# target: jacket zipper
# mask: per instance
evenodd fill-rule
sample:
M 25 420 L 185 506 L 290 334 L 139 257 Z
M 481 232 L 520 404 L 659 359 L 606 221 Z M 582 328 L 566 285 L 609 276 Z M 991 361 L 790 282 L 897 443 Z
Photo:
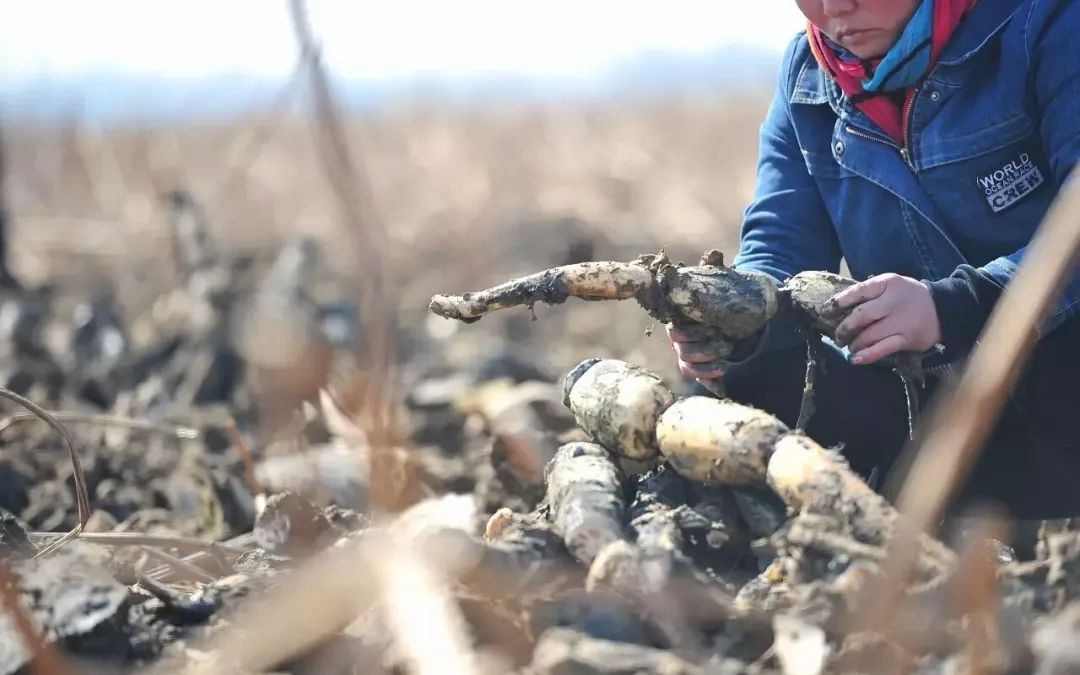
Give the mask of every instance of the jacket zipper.
M 910 118 L 918 92 L 917 88 L 904 107 L 902 121 L 902 132 L 903 144 L 899 144 L 890 138 L 884 136 L 863 131 L 850 125 L 845 125 L 846 131 L 855 136 L 885 144 L 897 150 L 905 162 L 912 171 L 916 171 L 910 151 Z
M 910 160 L 910 154 L 907 149 L 890 138 L 876 134 L 863 131 L 850 125 L 846 125 L 845 130 L 849 133 L 857 137 L 885 144 L 897 150 L 908 166 L 914 171 L 915 169 Z
M 852 135 L 860 138 L 885 144 L 897 150 L 912 171 L 916 170 L 911 159 L 911 154 L 909 150 L 888 137 L 864 131 L 850 125 L 845 125 L 845 130 Z M 910 118 L 919 90 L 916 89 L 910 100 L 906 104 L 903 112 L 902 133 L 905 147 L 910 144 Z M 925 218 L 929 222 L 964 264 L 970 264 L 967 258 L 960 250 L 949 235 L 944 232 L 939 225 L 930 218 Z
M 916 86 L 912 91 L 907 101 L 903 111 L 902 120 L 902 134 L 903 146 L 901 149 L 901 155 L 910 168 L 914 171 L 915 169 L 911 154 L 910 121 L 915 102 L 920 92 Z

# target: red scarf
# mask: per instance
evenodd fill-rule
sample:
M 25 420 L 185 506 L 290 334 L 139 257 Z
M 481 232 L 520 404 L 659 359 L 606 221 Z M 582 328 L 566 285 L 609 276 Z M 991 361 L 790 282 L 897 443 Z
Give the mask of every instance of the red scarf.
M 869 78 L 862 61 L 845 61 L 840 58 L 817 26 L 809 23 L 807 32 L 811 49 L 820 66 L 835 80 L 845 95 L 850 98 L 857 97 L 863 93 L 862 81 Z M 915 91 L 913 87 L 905 91 L 903 107 L 888 95 L 872 96 L 858 100 L 855 105 L 902 146 L 906 145 L 905 131 L 907 122 L 904 111 L 909 109 Z M 935 2 L 931 40 L 930 68 L 935 64 L 943 48 L 968 10 L 973 6 L 977 0 L 922 0 Z M 880 60 L 874 60 L 870 64 L 875 67 Z

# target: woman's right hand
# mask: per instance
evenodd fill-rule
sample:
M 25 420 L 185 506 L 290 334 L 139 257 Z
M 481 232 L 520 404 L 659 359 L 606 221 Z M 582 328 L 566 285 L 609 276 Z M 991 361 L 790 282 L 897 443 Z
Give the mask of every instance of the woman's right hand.
M 733 352 L 733 347 L 729 341 L 722 337 L 716 329 L 700 325 L 675 327 L 671 324 L 666 324 L 667 335 L 676 354 L 680 371 L 683 375 L 700 380 L 714 380 L 722 378 L 725 359 Z

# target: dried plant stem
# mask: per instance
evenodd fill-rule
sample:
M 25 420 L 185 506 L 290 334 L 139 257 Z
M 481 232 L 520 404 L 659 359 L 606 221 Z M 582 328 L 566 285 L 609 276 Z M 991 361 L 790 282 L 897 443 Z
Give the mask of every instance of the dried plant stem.
M 795 428 L 804 431 L 815 411 L 814 402 L 814 393 L 819 357 L 819 348 L 815 342 L 816 336 L 807 335 L 807 357 L 803 391 L 797 420 Z
M 75 448 L 75 442 L 66 428 L 58 419 L 47 410 L 30 400 L 10 390 L 0 387 L 0 396 L 23 406 L 35 416 L 43 420 L 61 436 L 68 451 L 73 470 L 74 485 L 79 522 L 76 527 L 45 548 L 37 553 L 37 557 L 49 555 L 68 541 L 80 535 L 90 516 L 89 498 L 84 473 Z
M 246 549 L 254 544 L 253 533 L 247 532 L 224 542 L 213 542 L 205 549 L 179 558 L 187 563 L 198 565 L 216 564 L 222 573 L 228 573 L 232 566 L 225 557 L 223 549 Z M 146 572 L 146 576 L 158 580 L 169 578 L 173 569 L 166 565 L 152 568 Z
M 215 549 L 229 554 L 240 555 L 249 550 L 247 548 L 189 537 L 163 536 L 129 532 L 110 532 L 108 533 L 83 533 L 79 538 L 90 543 L 107 546 L 149 546 L 174 549 L 179 550 L 209 552 Z M 56 533 L 30 532 L 29 537 L 37 539 L 41 539 L 56 536 Z
M 1076 271 L 1076 262 L 1080 249 L 1080 173 L 1074 172 L 1047 215 L 1011 282 L 996 305 L 985 330 L 958 382 L 936 409 L 921 443 L 917 444 L 915 458 L 898 498 L 898 506 L 922 529 L 926 529 L 939 518 L 947 502 L 977 457 L 1023 364 L 1034 347 L 1038 328 L 1048 314 L 1068 276 Z
M 864 559 L 879 563 L 884 561 L 886 557 L 885 548 L 862 543 L 841 534 L 802 526 L 797 521 L 787 533 L 787 540 L 796 545 L 816 549 L 834 556 L 843 556 L 860 559 Z
M 200 432 L 196 429 L 189 427 L 158 424 L 135 419 L 117 416 L 88 414 L 71 411 L 50 411 L 51 415 L 58 420 L 68 423 L 97 425 L 118 427 L 151 432 L 169 436 L 174 436 L 179 439 L 196 439 L 200 437 Z M 30 413 L 17 413 L 0 419 L 0 433 L 4 432 L 16 424 L 34 419 L 41 419 L 37 415 Z
M 369 319 L 360 326 L 361 343 L 367 346 L 361 365 L 361 374 L 351 385 L 353 406 L 349 413 L 357 413 L 371 443 L 371 504 L 376 510 L 394 511 L 403 506 L 391 487 L 397 483 L 392 476 L 401 465 L 393 453 L 398 434 L 393 376 L 394 370 L 397 299 L 389 282 L 386 262 L 389 244 L 385 226 L 379 218 L 368 176 L 350 148 L 344 123 L 328 76 L 323 66 L 321 49 L 314 35 L 304 0 L 290 0 L 290 10 L 294 31 L 311 88 L 317 147 L 321 166 L 339 207 L 343 232 L 354 245 L 357 296 Z
M 143 546 L 139 548 L 148 555 L 195 580 L 205 582 L 213 581 L 215 577 L 206 571 L 194 564 L 149 546 Z
M 911 544 L 921 533 L 931 530 L 978 456 L 1023 365 L 1033 349 L 1038 331 L 1070 274 L 1074 274 L 1080 247 L 1080 174 L 1074 171 L 1048 212 L 1012 280 L 993 310 L 990 319 L 959 380 L 938 400 L 921 440 L 908 449 L 915 454 L 897 500 L 899 510 L 906 515 L 909 526 L 901 528 L 892 543 L 884 570 L 885 578 L 878 601 L 868 604 L 856 623 L 871 629 L 884 623 L 907 581 L 918 547 Z
M 244 468 L 245 476 L 253 495 L 264 495 L 265 491 L 256 475 L 254 458 L 250 447 L 240 433 L 234 417 L 228 415 L 222 425 L 241 458 Z
M 967 535 L 968 540 L 960 554 L 956 572 L 950 581 L 949 602 L 952 616 L 966 617 L 963 625 L 966 641 L 964 653 L 967 663 L 967 672 L 980 674 L 1002 672 L 1003 668 L 997 612 L 1000 602 L 1000 591 L 998 581 L 998 570 L 991 541 L 1006 539 L 1008 532 L 1005 523 L 990 516 L 978 518 Z
M 179 604 L 179 591 L 157 580 L 150 577 L 143 572 L 141 568 L 136 567 L 137 578 L 140 585 L 147 591 L 159 599 L 171 605 L 175 605 Z

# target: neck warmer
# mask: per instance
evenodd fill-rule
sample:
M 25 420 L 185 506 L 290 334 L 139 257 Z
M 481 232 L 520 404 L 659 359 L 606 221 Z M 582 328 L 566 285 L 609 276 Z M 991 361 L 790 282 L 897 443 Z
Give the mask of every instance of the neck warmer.
M 905 145 L 906 110 L 914 94 L 914 88 L 933 66 L 945 45 L 968 10 L 974 5 L 976 0 L 923 0 L 895 43 L 882 58 L 861 60 L 831 40 L 817 27 L 810 23 L 807 30 L 811 49 L 820 66 L 834 79 L 851 102 L 901 145 Z M 903 108 L 899 102 L 902 97 L 886 95 L 903 93 Z

